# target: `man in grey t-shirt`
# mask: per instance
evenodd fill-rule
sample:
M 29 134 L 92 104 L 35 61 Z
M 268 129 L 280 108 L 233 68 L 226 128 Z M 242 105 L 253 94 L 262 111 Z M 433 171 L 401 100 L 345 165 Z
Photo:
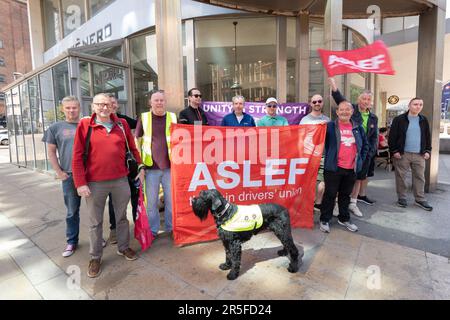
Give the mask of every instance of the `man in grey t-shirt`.
M 66 231 L 67 245 L 62 255 L 67 258 L 73 254 L 78 244 L 79 230 L 79 211 L 81 198 L 78 194 L 73 182 L 72 173 L 72 153 L 75 134 L 79 119 L 80 111 L 80 103 L 76 97 L 69 96 L 62 99 L 62 110 L 65 116 L 65 121 L 58 122 L 51 125 L 46 131 L 42 141 L 47 143 L 48 154 L 50 163 L 56 174 L 57 179 L 61 179 L 65 205 L 67 209 L 66 224 Z
M 328 117 L 322 113 L 323 105 L 323 99 L 321 95 L 317 94 L 312 96 L 310 100 L 310 104 L 311 112 L 307 115 L 302 118 L 299 125 L 306 124 L 315 124 L 326 123 L 330 121 Z M 324 157 L 322 157 L 317 178 L 317 189 L 315 202 L 314 206 L 314 210 L 320 212 L 321 205 L 324 192 L 325 188 L 324 177 Z

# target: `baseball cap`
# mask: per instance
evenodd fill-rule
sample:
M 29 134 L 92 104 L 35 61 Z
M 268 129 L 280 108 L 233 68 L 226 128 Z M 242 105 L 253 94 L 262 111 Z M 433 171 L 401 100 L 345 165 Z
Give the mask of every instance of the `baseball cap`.
M 277 100 L 273 97 L 271 97 L 266 100 L 266 104 L 268 104 L 272 102 L 276 102 L 274 103 L 278 104 Z

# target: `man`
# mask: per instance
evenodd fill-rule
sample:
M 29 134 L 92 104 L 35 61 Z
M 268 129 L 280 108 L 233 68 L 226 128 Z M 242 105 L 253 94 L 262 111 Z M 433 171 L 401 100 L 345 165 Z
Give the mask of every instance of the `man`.
M 142 114 L 138 122 L 135 134 L 138 140 L 138 144 L 146 171 L 145 175 L 146 181 L 147 212 L 149 216 L 149 221 L 152 234 L 156 237 L 160 227 L 160 217 L 158 208 L 160 184 L 162 185 L 164 195 L 165 231 L 171 234 L 172 230 L 172 210 L 170 158 L 170 124 L 178 122 L 174 113 L 166 111 L 164 91 L 158 90 L 152 92 L 150 96 L 149 105 L 151 111 Z
M 357 216 L 362 217 L 363 215 L 357 206 L 357 200 L 368 205 L 373 205 L 374 201 L 367 197 L 366 193 L 368 182 L 368 177 L 372 177 L 374 174 L 374 163 L 378 145 L 378 120 L 377 116 L 370 112 L 373 95 L 370 91 L 365 91 L 359 95 L 357 104 L 352 104 L 354 111 L 352 119 L 357 125 L 362 125 L 367 138 L 369 149 L 367 157 L 364 161 L 362 169 L 358 175 L 351 195 L 351 199 L 349 207 L 350 211 Z M 334 78 L 329 78 L 330 85 L 332 89 L 332 95 L 337 105 L 338 104 L 345 99 L 338 89 Z
M 350 195 L 358 173 L 362 170 L 363 162 L 368 151 L 368 146 L 364 130 L 361 125 L 356 124 L 352 119 L 352 115 L 354 110 L 351 104 L 346 101 L 341 101 L 336 111 L 338 119 L 327 123 L 327 128 L 325 144 L 325 156 L 324 171 L 325 189 L 321 208 L 320 225 L 320 230 L 326 233 L 330 232 L 329 223 L 332 217 L 335 204 L 335 199 L 338 194 L 338 204 L 339 210 L 338 223 L 352 232 L 358 231 L 358 227 L 350 221 L 349 207 Z
M 80 197 L 77 193 L 73 180 L 72 169 L 72 154 L 75 134 L 79 119 L 80 111 L 80 102 L 76 97 L 68 96 L 62 99 L 62 110 L 65 117 L 65 121 L 57 122 L 51 125 L 45 133 L 42 141 L 47 143 L 48 156 L 52 167 L 56 174 L 57 179 L 61 179 L 64 198 L 64 202 L 67 209 L 66 220 L 66 232 L 67 244 L 65 249 L 62 254 L 63 257 L 69 257 L 74 253 L 77 247 L 79 238 L 79 221 Z M 58 160 L 57 151 L 59 156 Z
M 112 244 L 117 244 L 116 226 L 115 219 L 115 213 L 111 194 L 109 194 L 109 199 L 108 204 L 109 210 L 110 232 L 109 240 L 108 241 Z M 128 181 L 130 188 L 131 195 L 132 213 L 133 221 L 137 220 L 136 219 L 136 213 L 139 194 L 139 190 L 137 186 L 133 176 L 128 175 Z M 118 118 L 125 119 L 130 129 L 135 129 L 137 124 L 137 120 L 131 118 L 123 114 L 119 113 L 119 107 L 117 99 L 114 95 L 110 94 L 109 96 L 111 101 L 112 112 L 117 115 Z
M 275 98 L 271 97 L 266 100 L 266 111 L 267 115 L 266 115 L 258 121 L 257 125 L 258 127 L 269 126 L 287 126 L 289 125 L 287 120 L 285 117 L 277 115 L 276 112 L 278 104 L 277 100 Z
M 415 97 L 409 103 L 409 108 L 407 112 L 394 118 L 390 129 L 388 143 L 391 155 L 393 155 L 393 160 L 395 168 L 396 188 L 398 199 L 398 205 L 401 207 L 407 207 L 406 193 L 407 189 L 406 176 L 410 168 L 412 172 L 412 183 L 415 200 L 415 204 L 425 210 L 432 211 L 433 208 L 428 203 L 425 198 L 424 190 L 425 182 L 425 161 L 429 159 L 431 154 L 431 135 L 429 125 L 427 118 L 420 113 L 423 108 L 423 99 Z
M 198 88 L 191 88 L 188 92 L 188 96 L 189 106 L 180 112 L 179 117 L 179 122 L 182 124 L 197 124 L 208 125 L 208 121 L 205 113 L 200 106 L 202 101 L 202 95 Z
M 128 169 L 125 162 L 125 155 L 128 145 L 139 166 L 139 174 L 134 178 L 143 181 L 145 173 L 138 150 L 136 148 L 133 137 L 126 121 L 117 117 L 112 111 L 111 100 L 107 94 L 102 93 L 96 95 L 93 99 L 93 113 L 91 117 L 81 119 L 76 131 L 72 163 L 75 186 L 79 195 L 85 197 L 90 224 L 90 260 L 87 275 L 92 278 L 97 277 L 101 272 L 101 260 L 103 252 L 102 242 L 104 209 L 107 196 L 111 193 L 113 200 L 117 233 L 118 249 L 117 254 L 123 256 L 130 261 L 137 259 L 136 254 L 129 246 L 130 235 L 129 230 L 129 224 L 126 214 L 127 206 L 130 199 L 130 189 L 127 181 Z
M 233 112 L 227 115 L 222 119 L 221 126 L 228 126 L 255 127 L 256 125 L 253 117 L 243 111 L 244 107 L 245 99 L 242 95 L 237 95 L 232 98 L 233 108 Z
M 307 115 L 302 118 L 299 125 L 306 124 L 317 124 L 326 123 L 331 120 L 322 112 L 323 108 L 323 97 L 318 94 L 312 96 L 309 103 L 311 112 Z M 324 156 L 322 156 L 317 177 L 317 189 L 315 202 L 314 206 L 314 210 L 320 212 L 323 195 L 325 189 L 324 178 L 323 171 L 324 173 Z

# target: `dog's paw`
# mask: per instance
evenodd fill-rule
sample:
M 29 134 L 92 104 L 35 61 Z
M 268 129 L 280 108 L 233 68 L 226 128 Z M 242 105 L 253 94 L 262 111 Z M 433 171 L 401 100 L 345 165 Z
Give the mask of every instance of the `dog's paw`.
M 290 273 L 294 273 L 298 272 L 299 269 L 298 264 L 290 264 L 288 268 L 287 269 Z
M 286 256 L 288 253 L 286 249 L 282 249 L 278 251 L 277 252 L 278 256 Z
M 229 274 L 228 272 L 227 279 L 230 280 L 235 280 L 239 275 L 239 273 L 237 272 L 230 272 Z
M 219 265 L 219 268 L 222 270 L 229 270 L 231 269 L 231 265 L 226 263 L 223 263 Z

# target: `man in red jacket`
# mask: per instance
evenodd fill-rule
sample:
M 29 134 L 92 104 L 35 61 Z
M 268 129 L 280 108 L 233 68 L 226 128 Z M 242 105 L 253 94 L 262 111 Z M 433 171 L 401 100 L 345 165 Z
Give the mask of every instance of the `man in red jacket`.
M 130 235 L 129 230 L 129 223 L 126 216 L 126 211 L 130 196 L 130 191 L 127 178 L 128 170 L 125 161 L 125 153 L 127 149 L 127 143 L 138 164 L 140 164 L 138 178 L 143 182 L 145 172 L 141 163 L 141 159 L 129 127 L 125 119 L 120 119 L 113 113 L 110 98 L 107 94 L 97 94 L 93 100 L 93 113 L 91 118 L 82 118 L 76 130 L 72 163 L 74 181 L 78 194 L 86 199 L 87 208 L 90 221 L 90 252 L 91 258 L 88 269 L 88 277 L 98 277 L 101 271 L 101 259 L 103 251 L 102 241 L 103 237 L 103 216 L 106 200 L 110 192 L 112 195 L 115 212 L 118 248 L 117 254 L 123 256 L 129 261 L 136 260 L 136 253 L 129 246 Z M 90 131 L 88 148 L 86 148 L 88 137 Z

